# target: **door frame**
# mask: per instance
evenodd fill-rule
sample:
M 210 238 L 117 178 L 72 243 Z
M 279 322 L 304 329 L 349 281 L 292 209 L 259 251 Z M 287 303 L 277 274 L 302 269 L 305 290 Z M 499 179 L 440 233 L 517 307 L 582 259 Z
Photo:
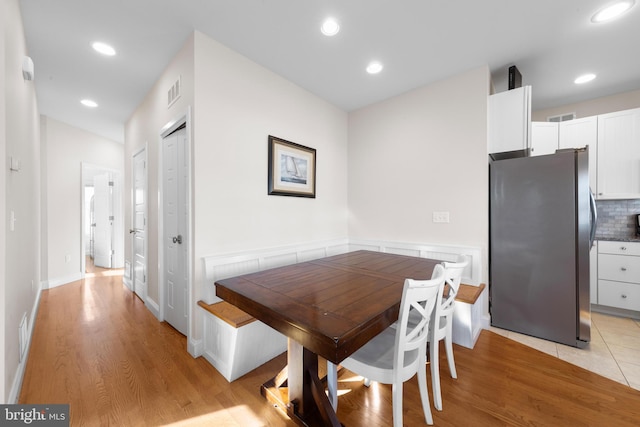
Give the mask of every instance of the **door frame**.
M 148 165 L 148 143 L 145 142 L 144 146 L 133 152 L 131 156 L 131 198 L 130 202 L 131 210 L 130 229 L 133 229 L 135 225 L 135 185 L 135 157 L 143 153 L 145 162 L 145 172 L 144 195 L 145 205 L 144 209 L 145 221 L 145 238 L 144 243 L 145 261 L 144 268 L 145 274 L 148 279 L 148 242 L 149 238 L 148 219 L 149 208 L 148 187 L 149 180 Z M 129 231 L 130 240 L 131 254 L 129 277 L 129 282 L 127 286 L 131 291 L 135 293 L 135 239 Z M 144 295 L 139 295 L 143 302 L 147 305 L 148 284 L 145 277 Z
M 123 171 L 85 162 L 81 162 L 82 175 L 81 180 L 81 219 L 80 223 L 81 231 L 81 277 L 83 280 L 86 276 L 86 245 L 84 232 L 86 224 L 85 218 L 86 214 L 85 197 L 85 186 L 89 181 L 93 182 L 93 176 L 98 173 L 111 173 L 114 177 L 114 186 L 119 186 L 118 192 L 114 187 L 114 194 L 115 198 L 120 198 L 120 200 L 114 200 L 114 218 L 113 235 L 116 236 L 113 250 L 119 253 L 114 254 L 114 258 L 119 260 L 124 259 L 124 243 L 122 239 L 118 240 L 118 234 L 123 235 L 124 231 L 124 216 L 122 199 Z
M 164 163 L 162 146 L 164 138 L 183 125 L 186 127 L 187 143 L 186 151 L 187 161 L 186 181 L 187 193 L 187 223 L 185 228 L 187 232 L 187 259 L 186 272 L 187 280 L 188 320 L 187 341 L 189 354 L 195 355 L 195 350 L 189 338 L 193 335 L 193 321 L 194 317 L 193 302 L 194 291 L 193 286 L 193 254 L 192 203 L 192 142 L 191 107 L 187 107 L 187 111 L 176 119 L 169 122 L 160 130 L 158 142 L 158 255 L 158 294 L 159 316 L 160 320 L 165 321 L 166 291 L 165 286 L 164 245 L 160 242 L 164 242 L 164 192 L 163 175 Z

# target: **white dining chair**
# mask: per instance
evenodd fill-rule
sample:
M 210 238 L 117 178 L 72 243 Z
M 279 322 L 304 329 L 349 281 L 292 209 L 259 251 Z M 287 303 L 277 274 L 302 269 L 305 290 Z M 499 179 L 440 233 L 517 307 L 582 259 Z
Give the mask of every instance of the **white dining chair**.
M 429 357 L 431 368 L 432 384 L 434 404 L 435 408 L 440 411 L 442 410 L 442 398 L 439 368 L 439 341 L 444 340 L 448 366 L 452 378 L 457 378 L 457 373 L 454 359 L 452 341 L 452 330 L 455 299 L 460 286 L 462 274 L 468 263 L 466 260 L 459 262 L 442 262 L 445 272 L 445 282 L 447 286 L 445 289 L 445 295 L 438 302 L 433 312 L 428 341 L 429 341 Z
M 437 264 L 431 280 L 421 280 L 405 279 L 400 309 L 399 319 L 395 327 L 390 327 L 379 334 L 341 363 L 343 367 L 369 380 L 392 385 L 392 406 L 394 427 L 402 427 L 402 407 L 403 383 L 417 375 L 423 410 L 427 424 L 433 424 L 428 393 L 426 369 L 426 345 L 429 332 L 429 325 L 438 296 L 442 294 L 445 282 L 444 267 Z M 409 325 L 410 311 L 413 322 L 420 318 L 413 326 Z

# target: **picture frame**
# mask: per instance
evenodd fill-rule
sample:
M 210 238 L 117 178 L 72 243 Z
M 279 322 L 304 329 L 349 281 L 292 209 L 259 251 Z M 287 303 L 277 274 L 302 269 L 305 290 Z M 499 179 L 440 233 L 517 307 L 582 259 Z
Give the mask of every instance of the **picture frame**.
M 308 147 L 270 135 L 268 139 L 268 195 L 275 195 L 314 198 L 316 197 L 316 149 Z

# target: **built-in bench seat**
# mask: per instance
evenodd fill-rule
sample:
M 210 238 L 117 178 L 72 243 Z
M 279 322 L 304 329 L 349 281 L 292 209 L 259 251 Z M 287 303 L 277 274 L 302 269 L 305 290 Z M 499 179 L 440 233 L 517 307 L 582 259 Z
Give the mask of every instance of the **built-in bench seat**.
M 287 347 L 286 337 L 229 303 L 224 301 L 208 304 L 203 301 L 198 301 L 198 305 L 205 311 L 204 319 L 205 349 L 203 356 L 230 382 L 270 360 L 285 351 Z
M 484 298 L 486 298 L 486 285 L 483 283 L 477 286 L 466 284 L 461 284 L 455 300 L 455 308 L 452 327 L 452 341 L 457 344 L 471 349 L 473 348 L 483 327 L 481 320 L 483 316 Z
M 463 277 L 473 283 L 481 283 L 481 252 L 479 248 L 429 245 L 402 244 L 383 242 L 337 240 L 295 247 L 284 247 L 248 253 L 203 257 L 205 277 L 204 299 L 198 302 L 204 325 L 203 336 L 204 351 L 203 356 L 230 382 L 270 360 L 288 349 L 286 337 L 243 311 L 215 296 L 215 282 L 221 279 L 338 254 L 363 249 L 451 261 L 462 255 L 470 261 Z M 456 299 L 456 311 L 453 324 L 453 342 L 472 349 L 482 328 L 488 326 L 488 322 L 484 317 L 483 310 L 485 285 L 463 284 Z
M 203 301 L 198 301 L 198 305 L 213 315 L 216 316 L 234 328 L 239 328 L 252 322 L 256 321 L 256 319 L 235 306 L 225 301 L 218 302 L 213 304 L 207 304 Z

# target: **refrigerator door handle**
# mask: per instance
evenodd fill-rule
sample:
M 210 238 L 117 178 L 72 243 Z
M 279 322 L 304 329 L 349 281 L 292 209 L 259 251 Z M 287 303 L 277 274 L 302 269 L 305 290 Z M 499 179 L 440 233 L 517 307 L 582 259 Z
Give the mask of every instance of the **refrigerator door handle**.
M 590 199 L 591 220 L 590 243 L 590 247 L 592 247 L 595 240 L 596 229 L 597 217 L 597 209 L 594 195 L 591 189 L 589 193 Z

